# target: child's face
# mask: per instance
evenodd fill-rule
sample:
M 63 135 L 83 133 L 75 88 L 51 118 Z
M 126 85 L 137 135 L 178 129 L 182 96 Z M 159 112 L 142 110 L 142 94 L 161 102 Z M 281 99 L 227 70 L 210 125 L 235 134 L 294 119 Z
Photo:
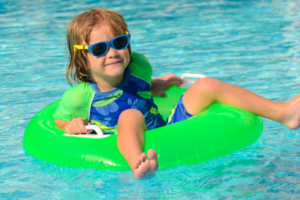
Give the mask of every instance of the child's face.
M 94 79 L 112 78 L 109 80 L 116 79 L 122 79 L 123 77 L 124 71 L 128 65 L 130 60 L 130 56 L 129 53 L 128 48 L 121 50 L 116 50 L 110 46 L 109 50 L 104 56 L 98 57 L 93 56 L 91 53 L 88 53 L 88 57 L 90 65 L 90 69 Z M 109 41 L 116 37 L 112 32 L 109 27 L 106 23 L 97 23 L 93 28 L 90 34 L 90 40 L 89 45 L 91 45 L 100 42 Z

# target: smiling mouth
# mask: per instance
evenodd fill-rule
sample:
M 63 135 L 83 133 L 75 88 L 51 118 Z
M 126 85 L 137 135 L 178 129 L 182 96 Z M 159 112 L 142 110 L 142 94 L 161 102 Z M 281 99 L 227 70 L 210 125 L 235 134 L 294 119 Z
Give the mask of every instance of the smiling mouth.
M 114 65 L 120 64 L 123 60 L 118 60 L 120 61 L 113 62 L 105 65 L 105 66 Z

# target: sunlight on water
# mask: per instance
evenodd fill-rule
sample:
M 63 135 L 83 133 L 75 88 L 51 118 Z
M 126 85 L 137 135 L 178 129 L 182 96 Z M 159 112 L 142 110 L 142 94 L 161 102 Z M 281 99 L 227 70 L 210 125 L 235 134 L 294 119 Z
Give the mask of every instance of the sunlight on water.
M 244 87 L 254 92 L 276 101 L 287 101 L 300 92 L 299 51 L 300 1 L 268 0 L 239 1 L 229 0 L 202 1 L 190 0 L 181 0 L 176 2 L 168 0 L 156 1 L 135 1 L 131 0 L 119 1 L 66 1 L 46 0 L 28 1 L 0 0 L 0 73 L 2 84 L 0 92 L 0 198 L 15 199 L 21 198 L 40 199 L 98 199 L 130 199 L 134 198 L 147 199 L 173 198 L 180 199 L 232 199 L 236 198 L 265 199 L 290 199 L 299 197 L 300 187 L 300 142 L 299 131 L 292 131 L 277 123 L 264 119 L 264 133 L 255 143 L 230 155 L 192 166 L 181 166 L 164 171 L 159 171 L 154 178 L 136 181 L 130 172 L 116 172 L 62 167 L 42 161 L 27 154 L 23 149 L 22 143 L 24 130 L 31 118 L 39 111 L 52 102 L 60 98 L 69 85 L 65 78 L 65 65 L 67 61 L 65 44 L 66 30 L 69 21 L 77 14 L 95 7 L 102 7 L 112 9 L 121 13 L 127 22 L 132 36 L 132 50 L 146 54 L 154 69 L 153 77 L 157 77 L 169 73 L 180 75 L 185 72 L 199 73 Z

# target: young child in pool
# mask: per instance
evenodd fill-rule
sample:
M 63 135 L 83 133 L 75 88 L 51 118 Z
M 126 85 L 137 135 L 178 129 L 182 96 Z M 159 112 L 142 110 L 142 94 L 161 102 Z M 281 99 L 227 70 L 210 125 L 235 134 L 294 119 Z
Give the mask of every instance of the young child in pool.
M 74 18 L 69 24 L 67 37 L 70 59 L 66 75 L 69 82 L 69 74 L 74 81 L 81 83 L 68 89 L 63 96 L 61 102 L 54 115 L 56 125 L 63 129 L 69 134 L 89 133 L 93 130 L 87 130 L 84 125 L 93 124 L 98 126 L 106 133 L 118 132 L 117 145 L 119 150 L 126 160 L 131 168 L 135 177 L 140 178 L 155 174 L 158 168 L 157 155 L 153 149 L 148 151 L 148 156 L 143 152 L 144 142 L 144 131 L 177 122 L 188 118 L 199 113 L 212 104 L 219 102 L 235 106 L 249 111 L 256 114 L 276 121 L 292 129 L 298 129 L 300 120 L 300 95 L 285 103 L 275 102 L 264 98 L 245 89 L 210 78 L 203 78 L 195 82 L 179 100 L 173 114 L 169 117 L 168 122 L 164 121 L 153 101 L 152 94 L 165 96 L 164 91 L 172 85 L 181 85 L 184 81 L 175 75 L 171 74 L 151 80 L 152 68 L 145 56 L 131 51 L 130 40 L 130 35 L 125 21 L 121 14 L 109 10 L 97 8 L 81 14 Z

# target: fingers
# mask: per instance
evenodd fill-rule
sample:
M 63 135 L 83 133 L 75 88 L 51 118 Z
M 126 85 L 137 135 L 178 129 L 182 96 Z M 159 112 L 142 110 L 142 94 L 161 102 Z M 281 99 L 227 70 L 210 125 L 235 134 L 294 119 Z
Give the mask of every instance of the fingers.
M 174 82 L 172 81 L 177 82 L 180 84 L 183 84 L 184 82 L 184 80 L 176 75 L 172 74 L 172 75 L 168 80 L 168 82 Z
M 170 81 L 166 83 L 165 82 L 165 87 L 167 87 L 167 89 L 171 86 L 175 85 L 179 87 L 181 84 L 181 82 L 177 81 Z
M 157 85 L 164 85 L 164 87 L 168 87 L 166 89 L 173 85 L 175 85 L 179 86 L 184 83 L 184 80 L 176 75 L 174 74 L 167 74 L 160 78 L 157 78 L 157 82 L 160 83 Z
M 86 121 L 81 118 L 76 118 L 79 120 L 76 120 L 78 129 L 78 134 L 83 133 L 87 133 L 87 129 L 85 127 L 85 123 Z
M 167 81 L 169 82 L 166 81 L 163 86 L 162 88 L 159 88 L 164 91 L 167 90 L 172 86 L 176 85 L 177 86 L 179 87 L 181 84 L 179 81 Z M 155 91 L 155 93 L 161 92 L 163 91 Z M 164 92 L 162 93 L 166 94 Z
M 179 87 L 184 81 L 184 80 L 174 74 L 169 74 L 165 75 L 160 78 L 154 79 L 156 80 L 155 82 L 156 84 L 152 90 L 152 95 L 155 96 L 160 96 L 164 97 L 167 96 L 165 92 L 164 91 L 169 89 L 170 87 L 175 85 Z
M 184 80 L 176 75 L 174 74 L 167 74 L 165 75 L 160 78 L 157 79 L 161 79 L 169 82 L 170 81 L 177 81 L 181 84 L 183 84 Z
M 65 130 L 68 134 L 72 134 L 72 135 L 76 134 L 80 134 L 87 133 L 85 134 L 92 132 L 92 130 L 89 130 L 89 131 L 84 127 L 89 123 L 81 118 L 75 118 L 73 119 L 69 122 L 68 123 L 66 126 Z
M 161 91 L 156 91 L 152 93 L 153 96 L 157 96 L 166 97 L 167 95 L 165 92 Z

